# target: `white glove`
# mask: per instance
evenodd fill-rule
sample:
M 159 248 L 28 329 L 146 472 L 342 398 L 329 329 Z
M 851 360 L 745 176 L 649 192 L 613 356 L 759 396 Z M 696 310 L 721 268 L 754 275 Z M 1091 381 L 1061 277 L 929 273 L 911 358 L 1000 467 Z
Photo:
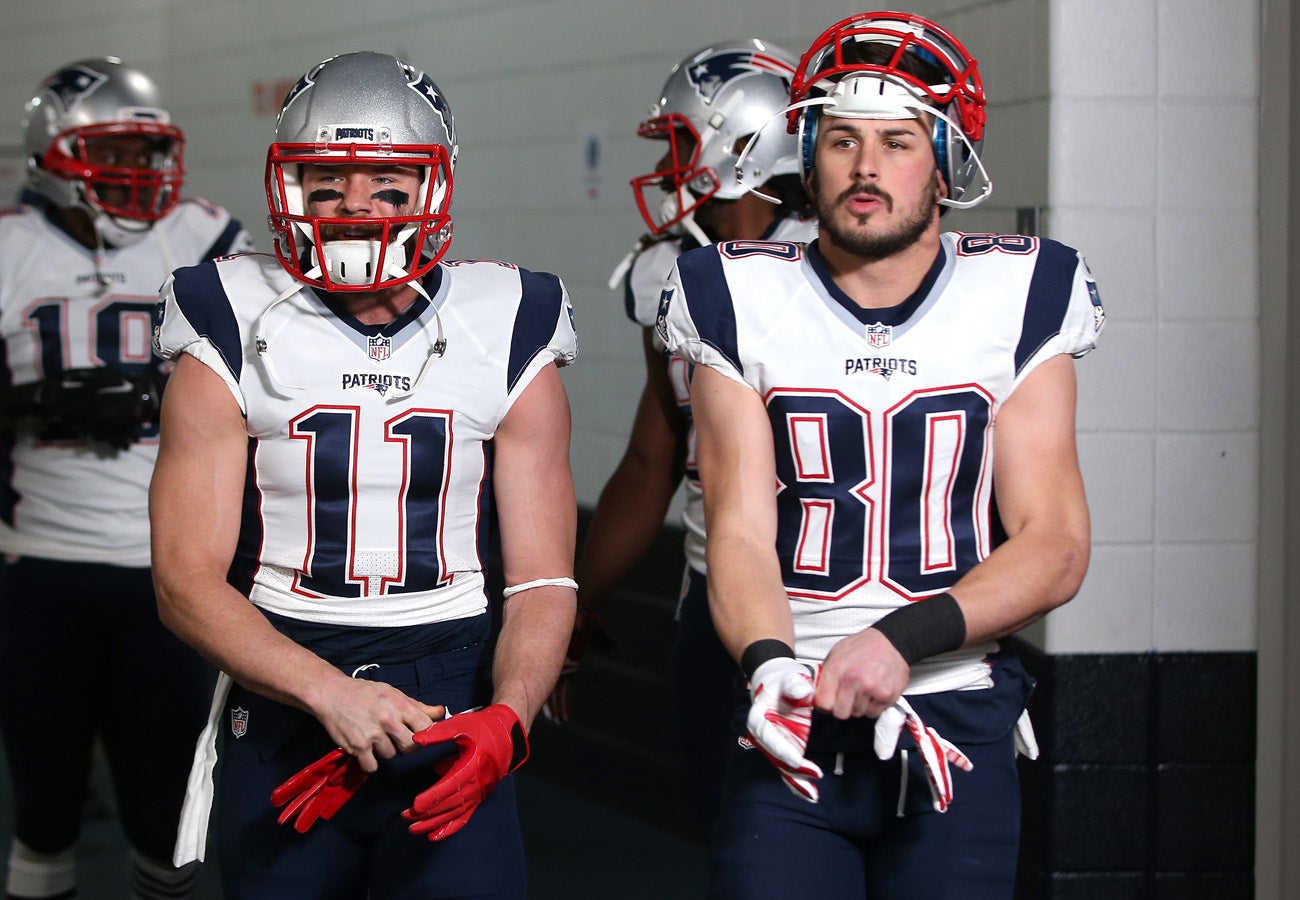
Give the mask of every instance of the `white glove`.
M 935 810 L 944 813 L 954 798 L 949 764 L 955 765 L 965 771 L 973 770 L 973 763 L 961 750 L 941 736 L 932 728 L 927 726 L 903 696 L 898 701 L 881 715 L 876 721 L 874 745 L 877 757 L 886 761 L 894 756 L 899 735 L 904 728 L 909 732 L 922 755 L 923 767 L 927 776 Z
M 756 669 L 750 682 L 751 707 L 746 721 L 750 740 L 777 769 L 782 779 L 795 795 L 814 803 L 818 801 L 819 794 L 816 782 L 823 774 L 821 769 L 805 757 L 811 726 L 815 680 L 814 671 L 790 657 L 779 657 L 767 661 Z

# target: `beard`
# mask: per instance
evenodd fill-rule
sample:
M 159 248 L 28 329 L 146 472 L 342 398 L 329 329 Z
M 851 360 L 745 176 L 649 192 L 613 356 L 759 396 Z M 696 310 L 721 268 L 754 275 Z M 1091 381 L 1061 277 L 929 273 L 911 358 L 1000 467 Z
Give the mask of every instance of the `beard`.
M 854 184 L 833 199 L 825 198 L 818 186 L 815 170 L 810 178 L 810 192 L 822 231 L 833 246 L 868 261 L 874 261 L 890 257 L 913 246 L 928 230 L 936 214 L 940 190 L 939 174 L 935 169 L 926 191 L 915 209 L 906 211 L 892 229 L 883 233 L 867 234 L 842 225 L 834 217 L 835 212 L 851 197 L 857 194 L 866 194 L 880 198 L 885 205 L 885 212 L 894 212 L 894 201 L 891 195 L 870 184 Z M 860 228 L 867 225 L 871 216 L 849 216 L 855 226 Z

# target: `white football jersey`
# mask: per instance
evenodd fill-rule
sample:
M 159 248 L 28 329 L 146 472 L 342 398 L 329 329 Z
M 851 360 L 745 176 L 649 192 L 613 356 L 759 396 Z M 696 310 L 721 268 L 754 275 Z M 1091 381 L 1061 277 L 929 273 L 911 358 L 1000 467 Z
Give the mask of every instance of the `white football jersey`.
M 174 268 L 217 256 L 253 249 L 248 233 L 225 210 L 197 198 L 183 202 L 132 246 L 107 250 L 98 273 L 93 253 L 50 222 L 42 209 L 25 205 L 0 211 L 0 329 L 6 385 L 23 385 L 56 376 L 69 369 L 108 365 L 134 376 L 162 363 L 151 351 L 152 323 L 160 286 Z M 7 489 L 0 499 L 0 552 L 54 559 L 148 567 L 150 558 L 147 492 L 157 451 L 156 429 L 121 453 L 33 429 L 19 428 L 5 460 Z
M 772 424 L 777 471 L 778 553 L 795 620 L 797 656 L 820 662 L 839 638 L 858 632 L 903 603 L 943 592 L 992 551 L 993 429 L 1000 406 L 1039 363 L 1058 354 L 1082 355 L 1094 347 L 1105 320 L 1098 291 L 1079 253 L 1058 243 L 1033 237 L 948 233 L 928 275 L 911 299 L 889 310 L 863 310 L 837 288 L 814 245 L 734 241 L 682 255 L 661 300 L 659 328 L 673 352 L 751 387 L 763 398 Z M 913 667 L 913 682 L 972 668 L 992 647 L 953 653 Z
M 294 619 L 349 626 L 403 626 L 458 619 L 486 609 L 483 581 L 487 512 L 491 503 L 491 440 L 511 405 L 546 364 L 568 365 L 577 355 L 570 301 L 559 278 L 494 261 L 441 262 L 423 282 L 433 302 L 421 298 L 387 326 L 363 325 L 326 293 L 298 286 L 272 256 L 243 256 L 178 271 L 164 288 L 158 351 L 167 359 L 189 352 L 223 378 L 245 416 L 250 440 L 243 523 L 230 580 L 258 606 Z
M 678 408 L 687 424 L 687 453 L 685 463 L 683 524 L 685 529 L 684 547 L 687 564 L 701 573 L 705 572 L 705 529 L 703 503 L 695 457 L 695 434 L 691 419 L 689 373 L 687 364 L 681 357 L 665 352 L 665 362 Z M 663 288 L 677 258 L 683 251 L 682 238 L 654 242 L 637 255 L 625 280 L 625 307 L 629 318 L 644 328 L 655 328 Z M 802 243 L 815 239 L 818 231 L 817 220 L 788 216 L 776 220 L 766 239 Z

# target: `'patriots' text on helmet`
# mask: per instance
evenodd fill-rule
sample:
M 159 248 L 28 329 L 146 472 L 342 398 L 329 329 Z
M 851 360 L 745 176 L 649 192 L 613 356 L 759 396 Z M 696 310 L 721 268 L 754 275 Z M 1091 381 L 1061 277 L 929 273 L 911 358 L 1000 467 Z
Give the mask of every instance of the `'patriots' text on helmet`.
M 971 207 L 988 196 L 992 186 L 980 160 L 986 117 L 986 98 L 976 62 L 951 33 L 919 15 L 882 11 L 858 14 L 838 22 L 820 35 L 800 59 L 791 90 L 787 129 L 799 137 L 801 167 L 805 180 L 813 170 L 817 122 L 821 115 L 869 119 L 933 118 L 932 141 L 938 167 L 948 188 L 948 198 L 940 201 L 944 206 Z M 983 191 L 973 199 L 964 198 L 979 175 L 983 177 Z
M 178 205 L 183 177 L 183 135 L 162 105 L 157 86 L 150 77 L 110 56 L 70 63 L 47 76 L 24 108 L 22 128 L 27 167 L 27 188 L 59 207 L 85 209 L 105 240 L 122 247 L 142 237 L 154 223 Z M 146 154 L 143 165 L 133 159 L 96 159 L 87 149 L 97 141 L 140 138 Z
M 373 291 L 411 281 L 430 271 L 449 247 L 451 228 L 449 209 L 457 147 L 452 116 L 445 97 L 426 73 L 395 57 L 370 51 L 339 55 L 317 64 L 298 81 L 283 103 L 266 166 L 266 189 L 277 256 L 287 271 L 302 282 L 331 291 Z M 299 179 L 303 165 L 333 165 L 418 166 L 423 177 L 411 214 L 369 219 L 311 216 Z M 322 240 L 322 226 L 376 226 L 377 239 Z
M 670 232 L 710 199 L 735 200 L 774 176 L 799 173 L 796 142 L 780 128 L 764 130 L 745 159 L 745 184 L 737 178 L 736 163 L 747 139 L 786 108 L 796 58 L 791 53 L 761 41 L 751 40 L 710 45 L 693 53 L 674 66 L 658 98 L 638 128 L 638 135 L 670 142 L 663 169 L 634 178 L 632 184 L 640 212 L 654 235 Z

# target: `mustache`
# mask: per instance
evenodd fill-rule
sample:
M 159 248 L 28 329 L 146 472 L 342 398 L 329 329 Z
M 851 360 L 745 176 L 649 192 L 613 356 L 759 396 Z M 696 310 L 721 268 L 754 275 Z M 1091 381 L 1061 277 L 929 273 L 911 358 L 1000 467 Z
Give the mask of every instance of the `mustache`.
M 862 194 L 877 197 L 884 201 L 887 207 L 892 209 L 892 196 L 882 190 L 874 184 L 868 183 L 855 183 L 843 191 L 838 196 L 835 201 L 837 205 L 848 201 L 851 197 Z

